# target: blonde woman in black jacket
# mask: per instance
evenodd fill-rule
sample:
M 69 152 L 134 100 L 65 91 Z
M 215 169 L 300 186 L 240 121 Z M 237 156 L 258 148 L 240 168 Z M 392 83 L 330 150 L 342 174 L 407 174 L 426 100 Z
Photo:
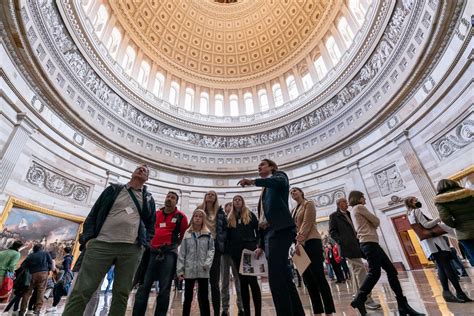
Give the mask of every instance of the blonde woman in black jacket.
M 246 206 L 242 196 L 238 195 L 233 197 L 232 208 L 229 214 L 228 219 L 228 250 L 237 268 L 240 267 L 242 253 L 244 249 L 255 251 L 258 246 L 258 222 L 257 218 Z M 242 300 L 245 316 L 250 316 L 250 298 L 249 287 L 250 287 L 254 304 L 255 316 L 261 316 L 261 293 L 257 278 L 256 276 L 243 275 L 239 273 Z

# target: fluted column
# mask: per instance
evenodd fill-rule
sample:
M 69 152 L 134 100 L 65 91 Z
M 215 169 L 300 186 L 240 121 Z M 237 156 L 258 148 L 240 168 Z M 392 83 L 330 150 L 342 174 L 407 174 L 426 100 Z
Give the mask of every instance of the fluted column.
M 180 210 L 187 214 L 191 213 L 190 207 L 189 204 L 191 192 L 189 191 L 181 191 L 180 204 Z
M 17 121 L 9 138 L 0 152 L 0 193 L 4 191 L 6 185 L 22 152 L 28 140 L 35 130 L 39 127 L 25 115 L 27 113 L 19 113 L 17 116 Z
M 306 57 L 306 61 L 307 67 L 312 79 L 313 83 L 313 85 L 317 83 L 318 81 L 318 77 L 317 72 L 314 65 L 312 58 L 308 55 Z
M 408 132 L 406 129 L 404 132 L 397 136 L 394 140 L 403 156 L 406 164 L 408 167 L 426 205 L 425 209 L 427 209 L 430 213 L 433 218 L 439 217 L 438 211 L 434 203 L 434 199 L 436 192 L 433 184 L 414 149 L 412 145 L 408 136 Z
M 292 70 L 293 75 L 295 79 L 296 87 L 297 85 L 298 95 L 299 95 L 305 92 L 304 85 L 302 81 L 301 76 L 296 67 L 293 67 Z
M 282 103 L 286 103 L 290 101 L 290 98 L 288 88 L 286 82 L 286 78 L 283 77 L 285 76 L 281 76 L 277 79 L 279 79 L 280 86 L 282 93 L 284 102 Z
M 271 82 L 266 82 L 265 85 L 267 94 L 267 98 L 269 109 L 271 109 L 275 108 L 275 102 L 272 87 L 273 86 L 269 83 Z

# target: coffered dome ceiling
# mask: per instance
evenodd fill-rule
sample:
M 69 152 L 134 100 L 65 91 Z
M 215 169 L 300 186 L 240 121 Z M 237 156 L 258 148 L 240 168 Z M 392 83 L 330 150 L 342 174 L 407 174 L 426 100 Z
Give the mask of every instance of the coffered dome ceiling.
M 214 1 L 192 0 L 167 0 L 163 1 L 153 0 L 141 1 L 120 0 L 108 2 L 118 21 L 132 39 L 147 55 L 164 68 L 178 76 L 190 80 L 199 79 L 200 83 L 230 83 L 268 75 L 275 71 L 289 70 L 301 54 L 306 55 L 322 37 L 334 18 L 342 1 L 324 0 L 295 1 L 285 0 L 244 0 L 229 4 L 222 4 Z

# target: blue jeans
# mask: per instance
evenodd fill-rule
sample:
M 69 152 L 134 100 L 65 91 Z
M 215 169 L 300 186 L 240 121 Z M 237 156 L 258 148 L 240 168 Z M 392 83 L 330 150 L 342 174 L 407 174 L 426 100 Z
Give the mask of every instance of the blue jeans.
M 286 229 L 278 231 L 274 231 L 270 229 L 265 235 L 265 252 L 268 263 L 268 278 L 276 313 L 279 316 L 304 316 L 305 314 L 295 285 L 293 281 L 289 259 L 288 258 L 290 246 L 294 240 L 296 235 L 295 229 Z
M 471 266 L 474 262 L 474 239 L 469 239 L 465 240 L 459 240 L 459 241 L 462 245 L 464 248 L 465 253 L 468 258 L 468 259 L 471 264 Z
M 156 306 L 154 314 L 156 316 L 166 316 L 168 309 L 170 298 L 170 290 L 176 268 L 177 256 L 175 252 L 171 251 L 164 253 L 162 260 L 157 260 L 157 251 L 151 251 L 148 264 L 143 282 L 138 289 L 135 296 L 135 301 L 133 309 L 133 316 L 141 316 L 146 315 L 147 305 L 148 300 L 151 289 L 155 281 L 158 281 L 160 289 L 156 301 Z

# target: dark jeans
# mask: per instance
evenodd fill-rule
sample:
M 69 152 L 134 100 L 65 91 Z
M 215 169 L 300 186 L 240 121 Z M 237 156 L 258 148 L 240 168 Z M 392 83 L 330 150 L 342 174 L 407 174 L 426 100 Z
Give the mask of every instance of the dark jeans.
M 10 301 L 4 311 L 4 312 L 8 312 L 11 308 L 13 305 L 13 311 L 17 311 L 19 308 L 20 303 L 21 301 L 22 295 L 14 295 L 14 296 Z
M 64 293 L 64 292 L 61 288 L 61 287 L 56 284 L 53 289 L 53 302 L 52 306 L 54 307 L 58 305 L 59 304 Z M 66 294 L 67 296 L 67 293 Z
M 342 282 L 345 280 L 341 265 L 342 264 L 338 263 L 337 262 L 334 258 L 330 258 L 330 264 L 332 265 L 334 272 L 336 276 L 337 282 Z
M 323 251 L 323 247 L 321 239 L 310 239 L 305 242 L 304 249 L 312 262 L 303 274 L 303 279 L 310 296 L 314 314 L 324 313 L 328 314 L 335 313 L 335 307 L 330 288 L 325 276 L 323 262 L 324 262 Z
M 185 289 L 184 296 L 183 311 L 182 316 L 190 316 L 191 305 L 193 297 L 193 292 L 196 280 L 198 284 L 198 302 L 201 316 L 210 316 L 210 308 L 208 294 L 209 279 L 205 278 L 201 278 L 197 279 L 185 279 Z
M 452 257 L 451 253 L 447 251 L 439 251 L 430 255 L 436 263 L 438 270 L 438 275 L 444 292 L 445 291 L 450 291 L 448 282 L 448 278 L 458 293 L 462 292 L 456 273 L 452 266 L 450 261 Z
M 211 289 L 211 294 L 212 302 L 214 313 L 214 315 L 220 315 L 220 305 L 221 301 L 220 296 L 220 275 L 221 257 L 221 253 L 217 249 L 217 243 L 216 246 L 216 250 L 214 256 L 212 265 L 210 271 L 210 278 L 209 278 Z
M 262 303 L 260 287 L 258 283 L 258 280 L 256 276 L 252 276 L 244 275 L 239 274 L 240 283 L 241 287 L 241 292 L 242 300 L 244 311 L 245 316 L 251 316 L 250 300 L 250 296 L 249 287 L 252 293 L 252 297 L 254 304 L 255 316 L 260 316 L 261 314 Z
M 368 268 L 369 270 L 367 276 L 360 287 L 358 295 L 356 299 L 365 302 L 367 298 L 367 295 L 369 295 L 379 279 L 381 275 L 381 269 L 385 269 L 390 286 L 397 298 L 401 300 L 403 297 L 403 292 L 397 276 L 398 272 L 384 251 L 377 242 L 363 242 L 360 246 L 361 250 L 365 256 L 368 263 Z
M 463 264 L 460 259 L 455 248 L 451 248 L 451 252 L 452 256 L 451 257 L 450 264 L 456 273 L 458 275 L 459 274 L 465 275 L 463 276 L 467 275 L 467 272 L 464 267 Z M 458 272 L 457 269 L 461 269 L 461 273 Z
M 155 260 L 157 259 L 157 251 L 150 251 L 149 259 L 143 282 L 138 289 L 135 296 L 135 302 L 133 308 L 133 316 L 142 316 L 146 314 L 149 295 L 152 287 L 155 281 L 159 281 L 159 293 L 156 300 L 156 305 L 154 315 L 157 316 L 166 316 L 168 309 L 170 298 L 170 292 L 174 274 L 176 269 L 176 265 L 177 257 L 176 253 L 171 251 L 164 253 L 162 261 Z
M 305 314 L 295 285 L 293 281 L 290 264 L 288 257 L 289 249 L 295 238 L 296 234 L 295 229 L 287 229 L 276 231 L 269 229 L 265 235 L 265 252 L 268 263 L 268 278 L 276 313 L 279 316 L 304 316 Z
M 465 240 L 459 240 L 459 241 L 462 245 L 464 248 L 465 253 L 468 258 L 468 259 L 471 264 L 471 266 L 474 262 L 474 239 L 469 239 Z

